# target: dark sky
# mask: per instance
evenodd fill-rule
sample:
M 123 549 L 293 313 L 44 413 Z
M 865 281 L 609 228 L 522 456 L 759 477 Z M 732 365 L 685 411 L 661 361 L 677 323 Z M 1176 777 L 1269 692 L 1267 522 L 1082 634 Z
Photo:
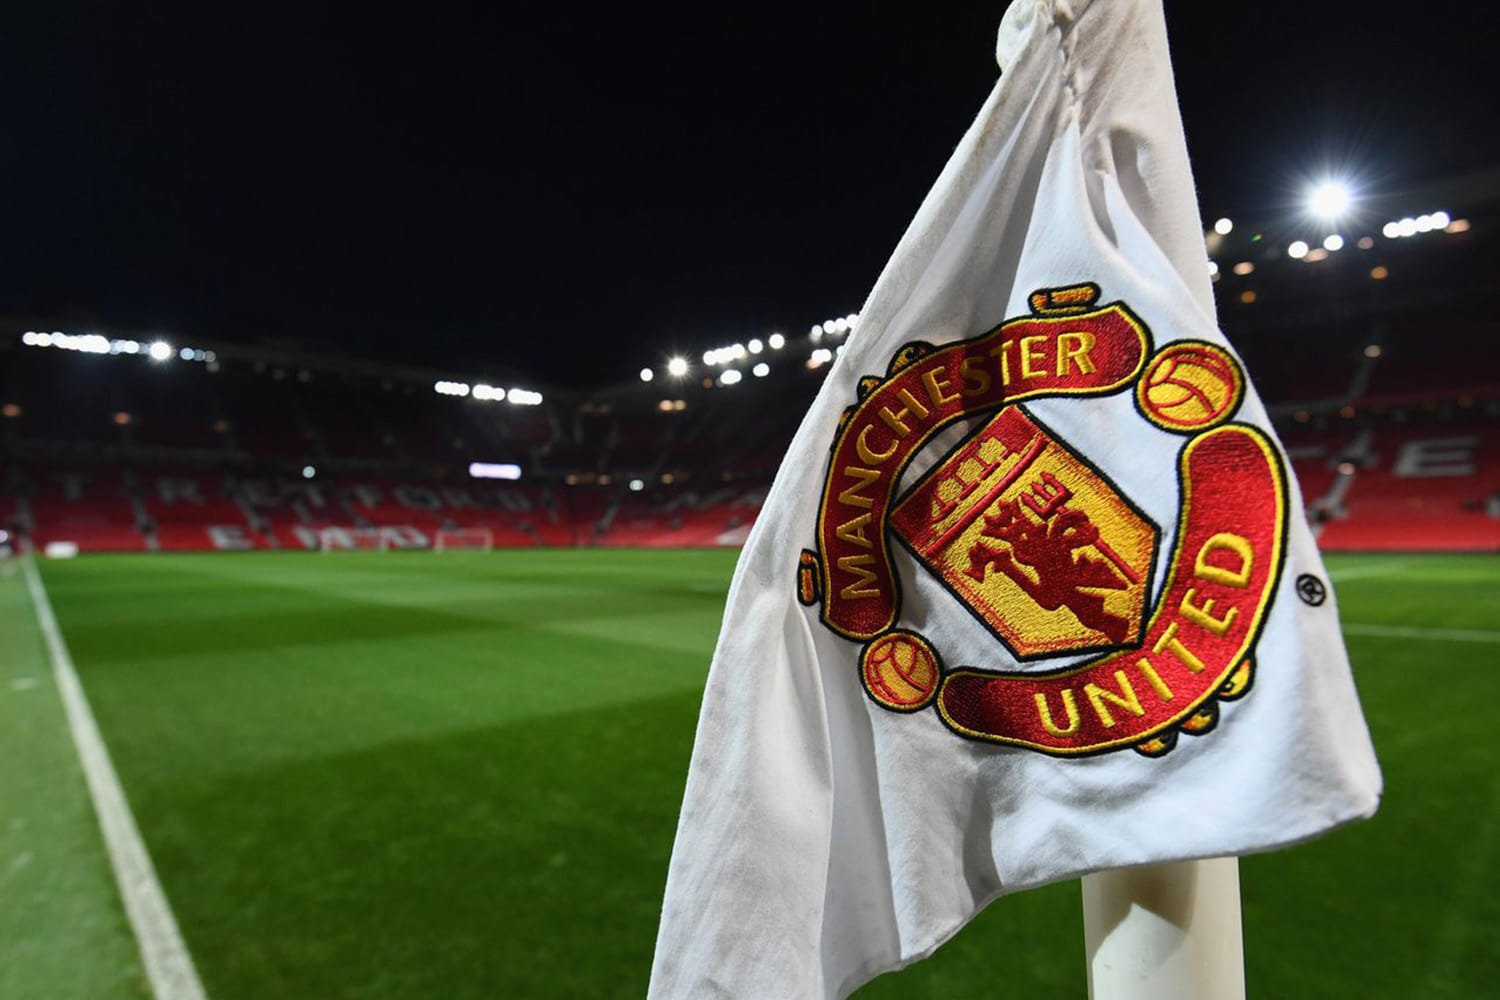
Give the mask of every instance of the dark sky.
M 996 79 L 992 48 L 1004 2 L 943 4 L 545 5 L 165 3 L 140 0 L 126 4 L 31 3 L 8 11 L 0 68 L 0 314 L 37 312 L 213 339 L 293 339 L 307 346 L 451 368 L 508 363 L 541 382 L 589 384 L 628 378 L 672 347 L 695 351 L 779 329 L 790 333 L 857 308 L 925 192 Z M 1455 19 L 1477 8 L 1430 4 L 1397 17 L 1377 3 L 1167 2 L 1183 110 L 1205 215 L 1253 213 L 1289 205 L 1304 178 L 1327 164 L 1348 164 L 1373 188 L 1391 189 L 1496 161 L 1491 53 L 1482 32 Z

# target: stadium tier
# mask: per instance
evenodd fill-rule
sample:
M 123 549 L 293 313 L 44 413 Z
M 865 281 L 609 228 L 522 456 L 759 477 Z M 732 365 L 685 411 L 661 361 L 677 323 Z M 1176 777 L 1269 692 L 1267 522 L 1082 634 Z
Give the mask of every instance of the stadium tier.
M 589 392 L 510 390 L 366 359 L 333 358 L 225 343 L 182 348 L 128 333 L 43 332 L 61 324 L 34 319 L 0 321 L 0 525 L 41 547 L 58 542 L 84 551 L 304 549 L 363 546 L 426 548 L 443 532 L 483 531 L 494 546 L 735 546 L 743 543 L 782 455 L 843 340 L 858 326 L 852 316 L 816 326 L 806 338 L 775 338 L 705 352 L 702 365 L 680 359 L 633 382 Z M 1500 366 L 1494 362 L 1500 295 L 1487 275 L 1494 215 L 1478 218 L 1386 226 L 1380 236 L 1350 233 L 1335 252 L 1269 237 L 1252 227 L 1209 238 L 1221 319 L 1279 427 L 1323 546 L 1331 550 L 1500 550 Z M 476 461 L 504 470 L 520 479 L 475 478 Z

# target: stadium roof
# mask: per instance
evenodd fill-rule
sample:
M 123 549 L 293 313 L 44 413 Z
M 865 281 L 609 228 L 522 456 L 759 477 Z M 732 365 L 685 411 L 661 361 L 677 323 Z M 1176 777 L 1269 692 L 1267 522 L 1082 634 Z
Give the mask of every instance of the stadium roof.
M 303 4 L 228 14 L 214 5 L 170 4 L 81 14 L 65 2 L 16 10 L 5 72 L 8 183 L 0 187 L 8 238 L 0 262 L 0 313 L 66 315 L 136 328 L 278 343 L 450 370 L 513 368 L 550 385 L 623 380 L 675 351 L 688 355 L 853 312 L 994 79 L 993 38 L 1004 4 L 927 5 L 882 18 L 862 4 L 663 7 L 539 8 Z M 1167 5 L 1181 98 L 1206 218 L 1299 212 L 1309 184 L 1341 175 L 1361 194 L 1391 194 L 1500 162 L 1474 66 L 1485 64 L 1482 32 L 1413 27 L 1391 4 Z

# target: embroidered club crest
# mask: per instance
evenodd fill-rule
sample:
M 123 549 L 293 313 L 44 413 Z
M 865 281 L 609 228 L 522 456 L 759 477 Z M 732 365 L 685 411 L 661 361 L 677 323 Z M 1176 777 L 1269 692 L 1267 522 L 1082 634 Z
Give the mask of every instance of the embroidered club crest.
M 1253 649 L 1281 573 L 1287 503 L 1281 458 L 1263 430 L 1234 420 L 1246 383 L 1236 359 L 1218 344 L 1179 340 L 1154 352 L 1149 328 L 1122 301 L 1099 306 L 1100 288 L 1086 284 L 1033 293 L 1030 315 L 1007 321 L 982 336 L 939 348 L 915 342 L 897 352 L 884 376 L 861 379 L 858 401 L 844 412 L 833 446 L 817 526 L 818 546 L 801 553 L 797 594 L 833 632 L 860 645 L 857 675 L 868 697 L 891 712 L 932 709 L 959 736 L 1062 756 L 1079 756 L 1130 747 L 1152 757 L 1171 751 L 1180 733 L 1205 734 L 1219 721 L 1219 703 L 1243 696 L 1251 686 Z M 1180 504 L 1163 575 L 1157 572 L 1165 532 L 1081 451 L 1020 404 L 1029 398 L 1106 396 L 1130 391 L 1144 421 L 1182 440 L 1174 465 L 1159 471 L 1178 482 Z M 902 621 L 900 579 L 893 562 L 904 548 L 918 571 L 933 575 L 960 608 L 982 623 L 1019 670 L 981 664 L 949 666 L 932 640 Z M 969 433 L 897 497 L 904 470 L 936 434 L 960 421 L 975 421 Z

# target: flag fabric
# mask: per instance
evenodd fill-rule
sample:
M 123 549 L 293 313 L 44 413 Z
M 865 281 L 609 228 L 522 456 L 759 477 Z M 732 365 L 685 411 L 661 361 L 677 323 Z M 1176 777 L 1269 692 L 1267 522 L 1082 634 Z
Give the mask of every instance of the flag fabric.
M 1375 811 L 1381 780 L 1340 636 L 1336 604 L 1283 451 L 1238 357 L 1217 329 L 1204 243 L 1173 85 L 1160 0 L 1017 0 L 1002 19 L 997 50 L 1003 75 L 887 264 L 793 443 L 743 550 L 710 670 L 668 879 L 650 988 L 651 997 L 843 997 L 874 976 L 928 955 L 997 895 L 1112 867 L 1262 851 L 1296 843 Z

